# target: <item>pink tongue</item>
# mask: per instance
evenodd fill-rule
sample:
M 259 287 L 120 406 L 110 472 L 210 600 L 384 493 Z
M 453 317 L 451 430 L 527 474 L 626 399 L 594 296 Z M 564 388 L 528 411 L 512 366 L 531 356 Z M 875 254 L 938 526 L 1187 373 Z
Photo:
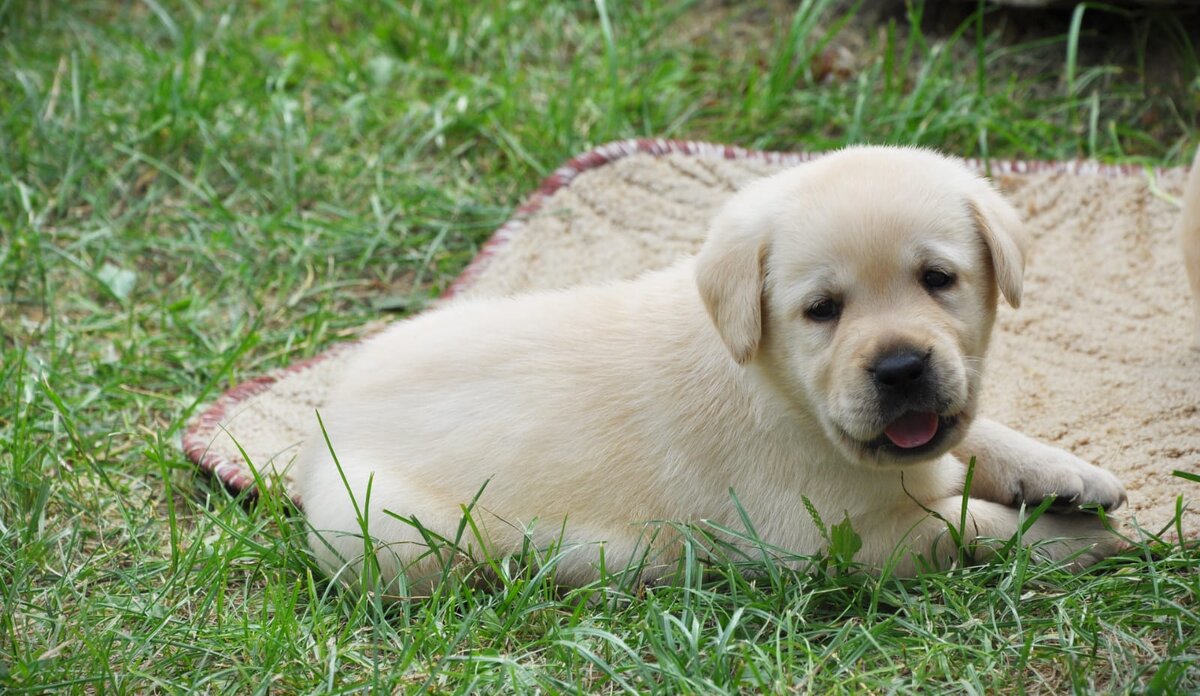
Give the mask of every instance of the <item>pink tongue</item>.
M 913 448 L 921 446 L 931 441 L 937 433 L 938 425 L 938 416 L 931 412 L 908 412 L 889 425 L 885 430 L 885 434 L 892 443 L 901 448 Z

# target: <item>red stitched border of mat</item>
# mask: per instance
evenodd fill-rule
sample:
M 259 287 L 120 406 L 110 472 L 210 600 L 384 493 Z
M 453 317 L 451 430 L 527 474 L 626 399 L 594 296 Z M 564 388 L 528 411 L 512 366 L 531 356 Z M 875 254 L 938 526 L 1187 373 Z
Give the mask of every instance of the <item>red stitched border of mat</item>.
M 812 159 L 826 153 L 760 151 L 704 142 L 656 139 L 636 139 L 609 143 L 572 158 L 546 178 L 538 188 L 488 240 L 473 260 L 441 296 L 447 298 L 470 286 L 489 264 L 498 251 L 523 228 L 526 219 L 539 210 L 546 200 L 581 174 L 635 154 L 663 155 L 676 154 L 722 159 L 739 159 L 758 158 L 771 163 L 796 164 Z M 232 460 L 211 449 L 211 444 L 226 414 L 243 401 L 265 391 L 282 378 L 292 373 L 300 372 L 355 343 L 348 342 L 335 345 L 313 357 L 242 383 L 225 392 L 190 421 L 182 437 L 182 447 L 187 457 L 203 471 L 215 477 L 232 490 L 238 492 L 254 487 L 254 475 L 243 462 Z M 1039 161 L 966 159 L 969 165 L 980 171 L 989 170 L 992 175 L 1015 174 L 1055 171 L 1068 174 L 1113 177 L 1136 175 L 1147 170 L 1142 165 L 1109 165 L 1088 161 Z M 1157 175 L 1167 170 L 1155 169 Z

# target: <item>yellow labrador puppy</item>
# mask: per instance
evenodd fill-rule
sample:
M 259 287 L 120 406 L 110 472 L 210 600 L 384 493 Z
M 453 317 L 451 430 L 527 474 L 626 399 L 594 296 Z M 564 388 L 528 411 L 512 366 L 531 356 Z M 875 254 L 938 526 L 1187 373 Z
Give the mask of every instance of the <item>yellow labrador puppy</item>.
M 294 477 L 311 527 L 310 546 L 329 572 L 358 572 L 368 531 L 386 583 L 403 573 L 417 585 L 436 575 L 446 557 L 428 551 L 427 532 L 453 539 L 466 507 L 482 489 L 462 544 L 497 557 L 519 550 L 527 534 L 538 544 L 575 546 L 558 565 L 558 581 L 577 584 L 597 577 L 598 560 L 617 570 L 646 550 L 647 521 L 709 521 L 741 527 L 731 488 L 765 542 L 796 552 L 817 553 L 826 543 L 801 499 L 807 496 L 827 524 L 849 519 L 864 543 L 856 559 L 876 567 L 893 562 L 901 573 L 956 557 L 945 520 L 960 520 L 966 457 L 979 457 L 963 537 L 1009 539 L 1022 525 L 1018 504 L 1056 494 L 1072 506 L 1086 502 L 1114 509 L 1126 498 L 1121 484 L 1107 472 L 975 415 L 983 361 L 1000 294 L 1015 307 L 1021 297 L 1024 242 L 1017 213 L 992 187 L 956 161 L 919 149 L 858 146 L 750 184 L 724 205 L 699 256 L 627 282 L 507 298 L 461 301 L 398 324 L 363 345 L 322 414 L 335 459 L 321 434 L 311 437 L 296 463 Z M 1046 514 L 1023 535 L 1025 544 L 1055 539 L 1047 554 L 1083 566 L 1114 551 L 1119 539 L 1093 514 Z M 643 576 L 650 579 L 674 568 L 675 539 L 665 532 L 656 536 Z

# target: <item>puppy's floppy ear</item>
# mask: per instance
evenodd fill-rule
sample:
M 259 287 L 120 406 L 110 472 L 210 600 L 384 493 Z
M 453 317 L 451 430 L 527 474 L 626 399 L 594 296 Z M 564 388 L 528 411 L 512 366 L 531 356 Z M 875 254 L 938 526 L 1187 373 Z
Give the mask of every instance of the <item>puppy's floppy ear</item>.
M 697 257 L 695 271 L 698 288 L 709 315 L 723 341 L 738 364 L 746 364 L 756 352 L 762 336 L 762 299 L 767 246 L 766 237 L 752 208 L 747 212 L 746 201 L 735 199 L 713 221 L 706 241 Z
M 989 250 L 998 286 L 1003 296 L 1012 307 L 1020 307 L 1025 260 L 1029 242 L 1025 226 L 1015 208 L 997 191 L 989 184 L 981 182 L 980 191 L 968 201 L 968 205 L 977 227 Z

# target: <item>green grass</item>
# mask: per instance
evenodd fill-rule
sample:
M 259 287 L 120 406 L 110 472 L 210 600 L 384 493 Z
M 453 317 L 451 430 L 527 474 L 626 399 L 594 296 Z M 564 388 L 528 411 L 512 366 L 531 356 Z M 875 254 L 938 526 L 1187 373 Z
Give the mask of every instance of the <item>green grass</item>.
M 386 605 L 336 592 L 315 575 L 296 519 L 278 499 L 238 500 L 196 473 L 177 448 L 178 433 L 200 404 L 245 378 L 313 354 L 379 316 L 378 303 L 415 308 L 440 291 L 542 177 L 570 155 L 608 140 L 644 135 L 713 140 L 760 148 L 821 149 L 858 141 L 920 143 L 967 155 L 1181 164 L 1200 136 L 1200 62 L 1196 16 L 1101 7 L 1043 17 L 961 8 L 922 9 L 873 19 L 840 3 L 586 2 L 379 2 L 0 0 L 0 691 L 172 692 L 459 691 L 717 692 L 722 691 L 1184 691 L 1200 689 L 1199 552 L 1169 544 L 1145 545 L 1080 577 L 1038 567 L 1020 554 L 984 566 L 902 581 L 829 573 L 741 572 L 737 559 L 689 572 L 680 584 L 632 593 L 599 586 L 561 592 L 531 571 L 518 572 L 487 591 L 450 581 L 429 601 Z M 850 66 L 831 58 L 842 41 L 858 47 Z

